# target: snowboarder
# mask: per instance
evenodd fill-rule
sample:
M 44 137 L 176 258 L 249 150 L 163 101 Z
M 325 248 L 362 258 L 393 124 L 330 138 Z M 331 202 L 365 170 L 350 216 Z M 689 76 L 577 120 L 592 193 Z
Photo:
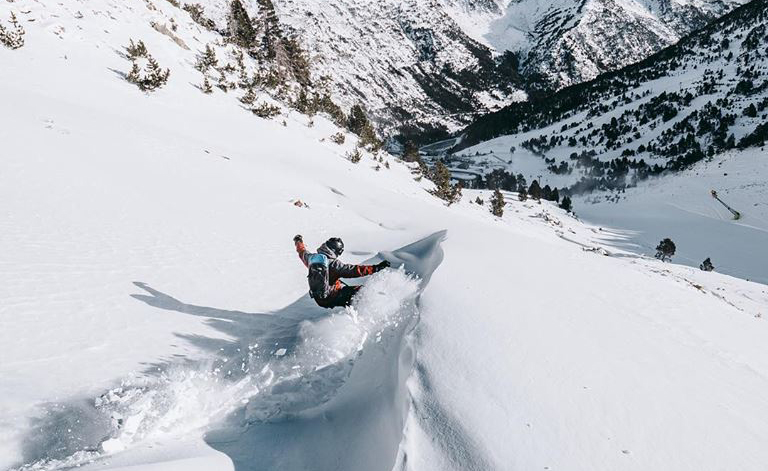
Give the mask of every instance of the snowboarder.
M 342 283 L 340 278 L 356 278 L 370 275 L 390 266 L 390 262 L 385 260 L 376 265 L 361 265 L 345 264 L 338 260 L 344 249 L 343 241 L 339 237 L 330 238 L 317 249 L 317 253 L 311 253 L 307 251 L 301 235 L 296 235 L 293 240 L 299 257 L 308 269 L 308 279 L 310 295 L 320 307 L 329 308 L 349 305 L 361 286 L 350 286 Z

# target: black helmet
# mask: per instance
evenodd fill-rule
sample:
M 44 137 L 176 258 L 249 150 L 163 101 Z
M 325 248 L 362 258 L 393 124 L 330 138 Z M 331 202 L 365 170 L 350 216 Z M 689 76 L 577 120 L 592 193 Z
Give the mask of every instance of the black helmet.
M 340 256 L 344 250 L 344 245 L 343 240 L 337 237 L 334 237 L 327 240 L 325 244 L 328 248 L 336 254 L 336 256 Z

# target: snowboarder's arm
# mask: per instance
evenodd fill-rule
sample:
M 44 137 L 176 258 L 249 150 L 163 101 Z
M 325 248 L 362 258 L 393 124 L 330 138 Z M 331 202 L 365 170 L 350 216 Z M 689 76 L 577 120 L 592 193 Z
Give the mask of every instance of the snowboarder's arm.
M 301 235 L 294 236 L 295 247 L 298 255 L 304 265 L 308 266 L 307 256 L 307 252 Z
M 345 264 L 337 260 L 333 262 L 333 267 L 338 273 L 339 277 L 346 278 L 356 278 L 370 275 L 379 271 L 389 266 L 389 262 L 382 262 L 376 265 L 363 265 Z

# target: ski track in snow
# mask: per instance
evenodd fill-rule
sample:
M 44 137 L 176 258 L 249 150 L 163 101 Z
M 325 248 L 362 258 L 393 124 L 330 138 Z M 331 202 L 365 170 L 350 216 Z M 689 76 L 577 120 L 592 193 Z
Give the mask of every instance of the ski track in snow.
M 236 339 L 230 342 L 189 335 L 188 340 L 217 356 L 196 361 L 152 365 L 140 376 L 123 379 L 120 385 L 91 400 L 78 398 L 44 405 L 23 443 L 25 464 L 13 470 L 56 470 L 100 465 L 102 461 L 152 441 L 164 441 L 196 429 L 205 429 L 205 443 L 231 457 L 236 470 L 275 469 L 391 469 L 399 447 L 408 404 L 405 380 L 410 375 L 415 356 L 409 335 L 418 322 L 418 297 L 442 259 L 444 231 L 392 252 L 379 254 L 400 268 L 373 275 L 358 295 L 353 306 L 325 312 L 306 295 L 278 312 L 266 314 L 248 313 L 187 304 L 142 282 L 133 283 L 144 293 L 130 296 L 153 307 L 208 318 L 209 324 Z M 328 445 L 345 442 L 349 448 Z M 370 462 L 372 455 L 382 459 Z

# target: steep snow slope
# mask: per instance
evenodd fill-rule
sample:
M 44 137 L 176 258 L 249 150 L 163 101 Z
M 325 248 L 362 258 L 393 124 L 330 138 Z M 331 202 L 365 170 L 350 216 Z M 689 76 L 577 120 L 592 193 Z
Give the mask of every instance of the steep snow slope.
M 192 54 L 146 25 L 144 4 L 107 3 L 67 16 L 17 1 L 27 34 L 24 48 L 1 51 L 0 164 L 0 345 L 0 469 L 49 469 L 224 470 L 291 469 L 420 469 L 622 469 L 734 467 L 759 470 L 768 457 L 761 439 L 768 431 L 766 389 L 766 287 L 715 273 L 704 273 L 599 247 L 605 234 L 545 204 L 515 202 L 512 194 L 501 221 L 469 199 L 448 208 L 424 190 L 429 184 L 413 180 L 410 169 L 384 154 L 389 170 L 367 153 L 357 165 L 344 158 L 354 145 L 353 135 L 340 147 L 327 138 L 339 131 L 328 119 L 285 112 L 275 120 L 260 120 L 225 93 L 201 94 Z M 313 245 L 334 234 L 345 237 L 348 262 L 387 258 L 422 276 L 420 283 L 393 269 L 371 279 L 354 310 L 321 311 L 306 298 L 305 271 L 290 245 L 296 232 Z M 129 37 L 140 38 L 172 75 L 166 87 L 147 95 L 121 78 L 128 62 L 116 53 Z

